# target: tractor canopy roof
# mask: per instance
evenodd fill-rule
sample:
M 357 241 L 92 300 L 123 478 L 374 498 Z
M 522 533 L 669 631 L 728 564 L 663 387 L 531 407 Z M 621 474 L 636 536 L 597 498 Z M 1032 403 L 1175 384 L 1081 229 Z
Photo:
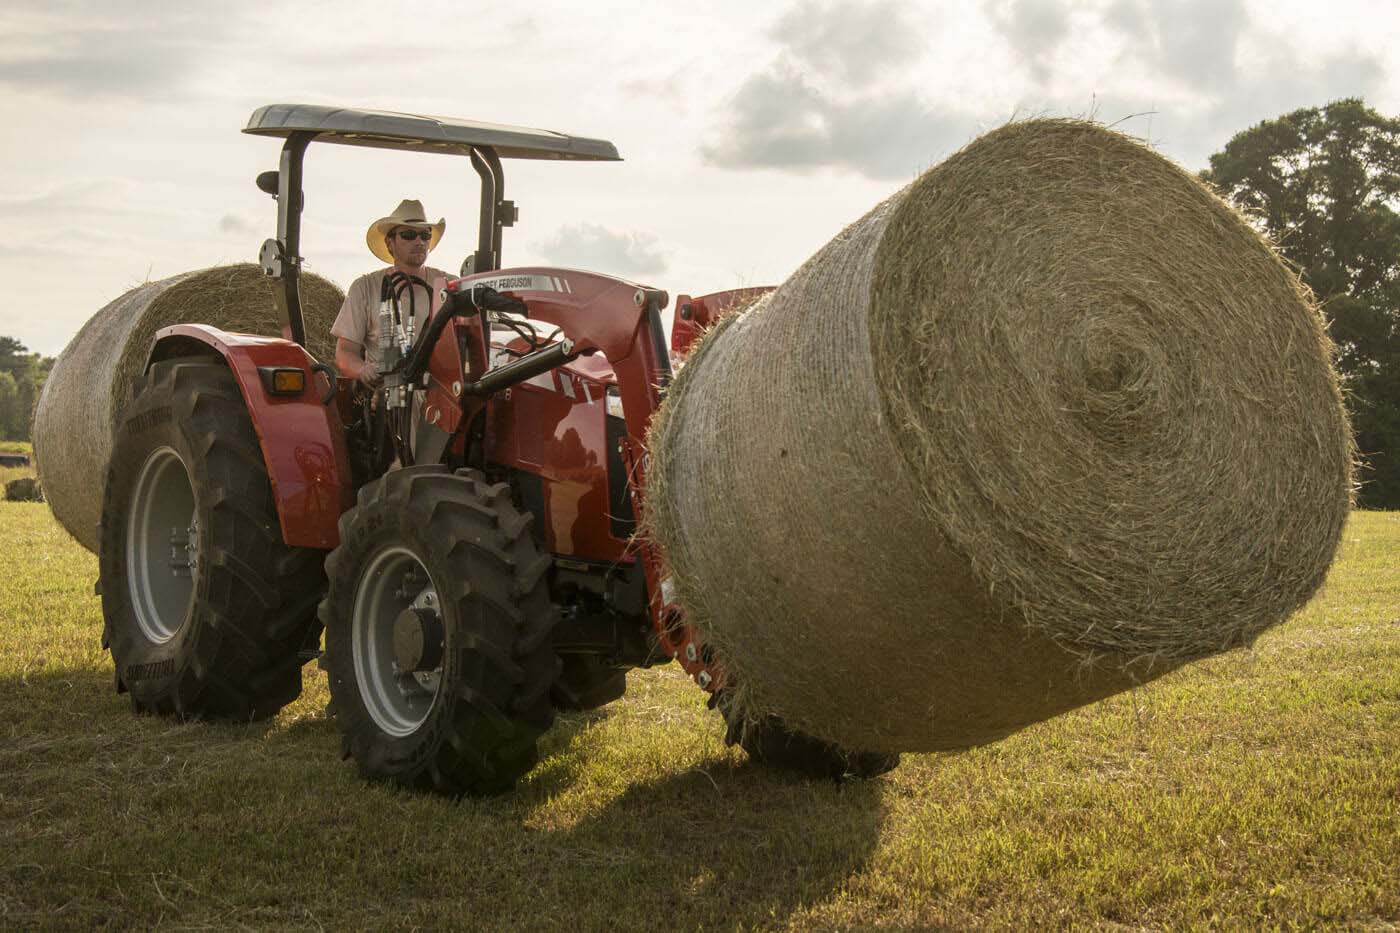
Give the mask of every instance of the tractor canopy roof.
M 491 147 L 500 158 L 546 159 L 588 161 L 614 161 L 621 160 L 613 144 L 608 141 L 567 135 L 546 130 L 441 117 L 381 111 L 300 104 L 272 104 L 255 110 L 242 132 L 256 135 L 286 137 L 295 132 L 315 132 L 319 142 L 421 152 L 468 155 L 474 147 Z

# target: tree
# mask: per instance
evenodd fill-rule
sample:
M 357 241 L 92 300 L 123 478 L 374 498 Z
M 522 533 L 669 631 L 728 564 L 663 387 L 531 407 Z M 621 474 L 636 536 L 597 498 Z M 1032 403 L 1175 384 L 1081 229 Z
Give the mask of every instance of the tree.
M 1259 124 L 1234 136 L 1222 151 L 1210 156 L 1210 168 L 1201 174 L 1256 221 L 1273 238 L 1320 300 L 1338 351 L 1338 359 L 1359 448 L 1368 466 L 1361 475 L 1360 504 L 1369 507 L 1400 508 L 1400 119 L 1385 118 L 1358 99 L 1344 99 L 1319 108 L 1302 109 Z
M 27 438 L 27 432 L 21 427 L 25 423 L 15 379 L 7 372 L 0 368 L 0 440 L 18 440 Z
M 0 370 L 9 371 L 17 359 L 28 356 L 28 352 L 23 343 L 14 338 L 6 336 L 0 336 Z
M 7 336 L 0 336 L 0 440 L 30 440 L 33 411 L 43 385 L 54 363 L 54 359 L 30 353 L 21 341 Z

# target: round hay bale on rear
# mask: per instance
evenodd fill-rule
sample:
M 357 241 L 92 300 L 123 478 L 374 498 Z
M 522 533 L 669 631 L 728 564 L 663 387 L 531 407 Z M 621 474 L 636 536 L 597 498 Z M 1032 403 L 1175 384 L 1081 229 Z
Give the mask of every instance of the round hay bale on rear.
M 84 325 L 59 356 L 45 384 L 36 408 L 33 434 L 36 468 L 55 517 L 71 535 L 90 550 L 96 551 L 103 485 L 117 420 L 139 384 L 154 335 L 159 329 L 178 323 L 206 323 L 226 331 L 278 336 L 280 331 L 273 290 L 277 283 L 263 276 L 257 264 L 245 263 L 189 272 L 136 287 L 102 308 Z M 329 331 L 344 295 L 333 283 L 314 275 L 302 274 L 301 291 L 309 351 L 320 361 L 334 358 L 334 341 Z
M 1184 171 L 1126 136 L 1081 121 L 1015 123 L 978 139 L 848 228 L 763 301 L 707 338 L 680 371 L 652 430 L 647 522 L 669 557 L 681 603 L 721 658 L 733 682 L 732 701 L 752 717 L 768 714 L 851 749 L 889 752 L 967 748 L 1148 680 L 1188 661 L 1244 645 L 1306 603 L 1324 579 L 1350 507 L 1352 444 L 1322 319 L 1297 278 L 1242 218 Z
M 5 484 L 5 500 L 12 501 L 35 502 L 44 500 L 42 489 L 36 479 L 32 477 L 22 477 L 10 481 Z

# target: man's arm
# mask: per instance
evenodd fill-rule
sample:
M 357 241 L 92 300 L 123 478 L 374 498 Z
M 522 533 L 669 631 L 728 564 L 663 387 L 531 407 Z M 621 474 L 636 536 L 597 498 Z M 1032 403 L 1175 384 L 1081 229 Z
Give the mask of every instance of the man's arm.
M 368 385 L 376 385 L 379 380 L 379 375 L 373 363 L 364 357 L 364 348 L 361 344 L 343 337 L 337 337 L 335 353 L 335 364 L 341 376 L 356 379 Z
M 365 345 L 369 332 L 371 310 L 370 289 L 372 274 L 356 278 L 347 291 L 345 299 L 331 328 L 331 333 L 336 337 L 335 364 L 342 377 L 356 379 L 365 384 L 374 385 L 379 381 L 379 374 L 374 364 L 366 359 Z

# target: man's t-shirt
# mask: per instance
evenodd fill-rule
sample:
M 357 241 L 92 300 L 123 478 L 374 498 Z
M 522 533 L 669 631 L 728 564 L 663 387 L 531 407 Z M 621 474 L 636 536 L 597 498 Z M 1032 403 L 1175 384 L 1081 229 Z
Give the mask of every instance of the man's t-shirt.
M 331 329 L 333 335 L 362 345 L 365 350 L 365 357 L 379 367 L 380 360 L 378 310 L 384 277 L 393 269 L 385 268 L 359 277 L 351 285 Z M 434 296 L 416 284 L 412 286 L 412 307 L 414 319 L 415 336 L 420 335 L 426 325 Z M 452 278 L 448 273 L 426 266 L 419 277 L 431 285 L 437 278 Z M 400 294 L 399 303 L 401 312 L 406 318 L 410 309 L 410 293 L 407 288 Z

